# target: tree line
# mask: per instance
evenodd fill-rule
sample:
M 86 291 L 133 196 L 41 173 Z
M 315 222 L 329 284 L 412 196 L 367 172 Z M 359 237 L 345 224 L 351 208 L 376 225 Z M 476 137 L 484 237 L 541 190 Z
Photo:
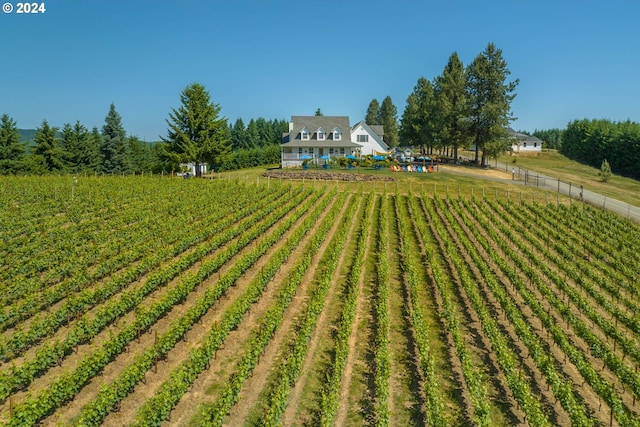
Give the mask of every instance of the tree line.
M 515 97 L 515 90 L 519 80 L 507 81 L 510 71 L 500 49 L 490 42 L 484 51 L 479 54 L 467 67 L 463 65 L 456 52 L 452 53 L 442 73 L 431 81 L 421 76 L 406 100 L 406 105 L 398 127 L 397 110 L 388 96 L 380 106 L 376 99 L 371 100 L 365 118 L 367 124 L 384 124 L 385 142 L 392 147 L 402 145 L 421 149 L 425 153 L 431 154 L 436 149 L 458 159 L 458 148 L 472 145 L 476 147 L 475 161 L 479 162 L 478 153 L 482 153 L 481 163 L 485 164 L 487 158 L 493 158 L 510 149 L 511 143 L 508 139 L 506 129 L 511 121 L 515 120 L 510 110 L 511 102 Z
M 61 128 L 50 125 L 46 118 L 36 130 L 31 144 L 22 143 L 16 122 L 7 113 L 0 116 L 0 174 L 90 173 L 136 173 L 147 172 L 161 166 L 156 164 L 158 158 L 157 147 L 145 142 L 134 136 L 127 136 L 121 123 L 121 119 L 112 103 L 105 120 L 105 124 L 100 131 L 96 126 L 90 130 L 78 121 L 74 124 L 67 123 Z
M 583 163 L 600 168 L 606 159 L 612 171 L 618 174 L 640 178 L 640 124 L 629 120 L 622 122 L 615 122 L 604 119 L 584 119 L 571 121 L 562 135 L 561 152 L 568 157 Z
M 28 144 L 22 141 L 16 122 L 6 113 L 0 116 L 0 174 L 94 173 L 99 174 L 168 173 L 180 170 L 180 163 L 209 163 L 217 170 L 232 170 L 280 162 L 280 145 L 282 133 L 288 131 L 288 123 L 284 120 L 251 119 L 246 127 L 239 117 L 233 125 L 227 123 L 227 118 L 219 118 L 220 106 L 210 101 L 209 94 L 202 85 L 195 83 L 187 87 L 181 95 L 182 106 L 171 111 L 167 120 L 168 134 L 158 142 L 146 142 L 133 135 L 128 135 L 123 126 L 121 117 L 112 103 L 101 130 L 95 127 L 90 130 L 78 121 L 74 124 L 66 123 L 60 128 L 50 125 L 46 118 L 36 130 L 32 142 Z

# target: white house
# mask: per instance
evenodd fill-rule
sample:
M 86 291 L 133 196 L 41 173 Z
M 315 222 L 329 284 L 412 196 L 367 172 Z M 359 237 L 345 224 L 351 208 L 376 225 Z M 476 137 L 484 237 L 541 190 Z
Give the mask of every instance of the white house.
M 387 152 L 389 149 L 388 145 L 383 141 L 384 130 L 382 125 L 367 125 L 364 120 L 358 123 L 351 128 L 351 140 L 362 146 L 360 153 L 363 155 L 374 155 Z
M 542 151 L 542 142 L 539 138 L 514 131 L 510 126 L 507 129 L 509 136 L 512 140 L 512 152 L 517 154 L 518 153 L 534 153 Z
M 281 164 L 283 168 L 301 166 L 305 160 L 320 164 L 324 163 L 330 158 L 343 157 L 347 155 L 360 155 L 362 145 L 353 142 L 351 138 L 351 129 L 348 116 L 292 116 L 289 126 L 289 132 L 283 135 L 281 147 Z
M 179 166 L 181 171 L 183 172 L 187 172 L 192 176 L 196 176 L 196 167 L 195 163 L 181 163 Z M 206 174 L 207 172 L 207 164 L 205 163 L 200 163 L 198 166 L 199 169 L 201 174 Z

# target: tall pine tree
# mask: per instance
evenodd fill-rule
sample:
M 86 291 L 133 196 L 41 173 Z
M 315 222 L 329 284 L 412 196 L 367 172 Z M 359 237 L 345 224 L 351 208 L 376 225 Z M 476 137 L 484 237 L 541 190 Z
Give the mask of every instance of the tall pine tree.
M 117 112 L 113 103 L 112 103 L 108 114 L 105 119 L 105 124 L 102 129 L 102 139 L 100 147 L 101 161 L 102 159 L 101 172 L 106 174 L 110 173 L 117 174 L 127 172 L 126 158 L 126 133 L 121 122 L 121 117 Z
M 42 124 L 36 131 L 34 138 L 35 145 L 32 150 L 32 168 L 34 172 L 59 172 L 65 170 L 64 156 L 64 152 L 61 147 L 57 135 L 58 131 L 58 127 L 51 127 L 45 119 Z
M 466 86 L 465 69 L 456 52 L 451 55 L 441 75 L 436 78 L 434 82 L 436 108 L 434 110 L 435 131 L 443 145 L 453 147 L 453 158 L 458 160 L 458 148 L 465 145 L 469 136 L 469 123 L 470 107 Z
M 172 110 L 167 121 L 169 127 L 167 137 L 162 139 L 167 143 L 166 155 L 177 163 L 194 163 L 196 167 L 196 175 L 201 176 L 200 165 L 206 163 L 221 164 L 230 151 L 231 145 L 226 118 L 219 118 L 220 106 L 210 101 L 210 96 L 202 84 L 194 83 L 185 88 L 181 94 L 181 107 Z
M 387 96 L 383 101 L 380 110 L 380 117 L 379 124 L 383 125 L 385 142 L 391 147 L 395 147 L 399 145 L 398 127 L 397 108 L 393 103 L 390 96 Z
M 97 147 L 92 145 L 91 136 L 87 128 L 78 121 L 73 126 L 68 123 L 63 126 L 61 133 L 61 145 L 64 151 L 65 157 L 65 163 L 66 169 L 73 173 L 88 171 L 93 171 L 95 167 L 95 159 L 97 156 Z
M 245 134 L 245 148 L 252 149 L 250 148 L 255 148 L 260 146 L 260 137 L 258 127 L 256 120 L 252 118 L 249 122 Z
M 404 144 L 411 146 L 427 147 L 431 149 L 434 147 L 435 141 L 433 129 L 434 92 L 432 83 L 424 77 L 420 77 L 412 92 L 407 99 L 407 103 L 401 121 L 400 135 Z
M 232 149 L 235 150 L 245 148 L 246 135 L 245 132 L 245 126 L 243 120 L 240 118 L 238 118 L 233 125 L 230 130 L 231 136 L 231 141 Z
M 365 123 L 369 125 L 380 125 L 381 123 L 380 110 L 380 106 L 378 101 L 375 97 L 369 104 L 367 110 L 365 119 Z
M 22 166 L 21 162 L 25 152 L 25 148 L 21 141 L 20 135 L 15 121 L 7 114 L 3 114 L 0 118 L 0 174 L 14 174 L 18 172 Z
M 467 88 L 470 98 L 470 133 L 476 146 L 475 162 L 479 161 L 479 150 L 483 151 L 481 165 L 486 165 L 486 155 L 484 149 L 486 144 L 491 143 L 491 157 L 499 152 L 508 150 L 510 145 L 506 137 L 506 128 L 513 119 L 510 108 L 511 102 L 515 97 L 515 89 L 519 81 L 506 82 L 510 72 L 500 50 L 493 43 L 489 43 L 486 49 L 474 59 L 467 69 Z
M 102 145 L 102 136 L 98 128 L 94 126 L 89 134 L 87 150 L 83 154 L 82 163 L 87 165 L 87 171 L 92 171 L 96 172 L 100 171 L 101 167 L 101 163 L 102 157 L 100 153 L 100 148 Z

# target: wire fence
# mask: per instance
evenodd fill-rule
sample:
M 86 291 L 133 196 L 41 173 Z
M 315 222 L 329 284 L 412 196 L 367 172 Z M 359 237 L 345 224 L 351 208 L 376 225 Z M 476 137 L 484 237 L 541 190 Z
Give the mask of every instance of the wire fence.
M 511 173 L 512 180 L 520 182 L 524 185 L 555 191 L 560 194 L 567 195 L 570 201 L 575 200 L 610 210 L 637 222 L 640 222 L 640 208 L 636 206 L 606 196 L 586 189 L 581 185 L 570 182 L 565 182 L 558 178 L 553 178 L 516 166 L 496 163 L 497 168 L 504 169 L 506 173 Z

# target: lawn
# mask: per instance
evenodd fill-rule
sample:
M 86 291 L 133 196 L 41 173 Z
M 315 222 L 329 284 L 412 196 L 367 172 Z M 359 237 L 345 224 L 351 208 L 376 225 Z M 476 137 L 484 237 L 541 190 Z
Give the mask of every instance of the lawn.
M 636 206 L 640 206 L 640 181 L 616 175 L 612 175 L 608 182 L 602 182 L 598 175 L 599 169 L 576 162 L 555 151 L 546 151 L 536 155 L 521 155 L 517 157 L 506 155 L 499 158 L 499 162 L 504 163 L 561 179 L 562 181 L 569 182 L 577 186 L 582 185 L 585 189 L 605 195 Z

